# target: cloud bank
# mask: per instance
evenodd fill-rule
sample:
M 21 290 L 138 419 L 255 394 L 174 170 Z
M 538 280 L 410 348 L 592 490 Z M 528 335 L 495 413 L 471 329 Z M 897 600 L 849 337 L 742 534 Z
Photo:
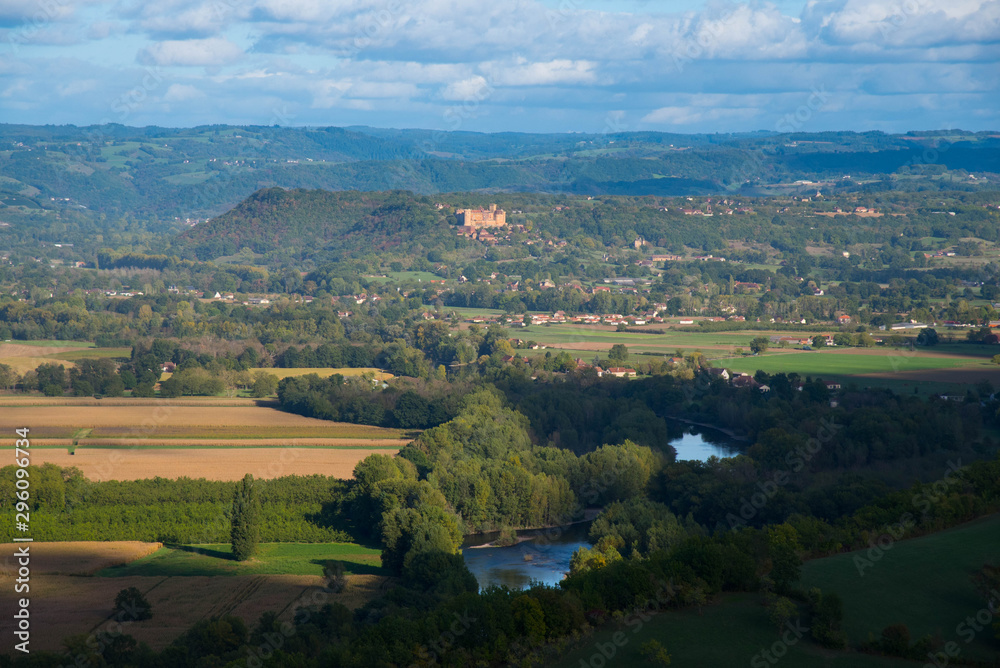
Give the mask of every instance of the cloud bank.
M 759 2 L 718 4 L 679 13 L 663 13 L 652 2 L 627 11 L 599 11 L 576 1 L 497 0 L 489 4 L 439 0 L 249 0 L 166 0 L 159 2 L 84 0 L 43 0 L 35 3 L 0 0 L 0 109 L 6 122 L 85 124 L 103 122 L 184 126 L 206 123 L 266 124 L 367 125 L 494 131 L 604 131 L 612 118 L 614 129 L 690 132 L 788 130 L 788 118 L 798 118 L 796 130 L 995 129 L 1000 49 L 1000 0 L 811 0 L 792 9 Z

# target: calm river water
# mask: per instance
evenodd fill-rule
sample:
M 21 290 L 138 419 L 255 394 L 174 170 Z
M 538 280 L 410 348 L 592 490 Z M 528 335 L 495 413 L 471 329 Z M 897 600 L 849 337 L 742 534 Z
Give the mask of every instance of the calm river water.
M 551 585 L 557 584 L 568 573 L 571 556 L 578 548 L 590 545 L 587 539 L 590 523 L 580 524 L 544 530 L 519 531 L 519 537 L 530 539 L 513 546 L 477 548 L 473 546 L 489 543 L 497 538 L 497 534 L 483 534 L 469 537 L 463 547 L 465 562 L 482 588 L 494 585 L 505 585 L 513 589 L 527 588 L 533 581 Z M 722 434 L 713 430 L 690 426 L 682 437 L 669 443 L 677 450 L 677 460 L 706 460 L 713 455 L 721 458 L 733 456 L 738 452 Z

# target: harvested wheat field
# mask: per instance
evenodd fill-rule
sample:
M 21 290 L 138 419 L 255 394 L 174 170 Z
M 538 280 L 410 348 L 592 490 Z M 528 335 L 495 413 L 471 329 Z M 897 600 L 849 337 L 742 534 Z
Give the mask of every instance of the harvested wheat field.
M 85 350 L 85 347 L 77 346 L 44 346 L 23 344 L 7 343 L 0 343 L 0 362 L 6 358 L 29 357 L 35 357 L 51 355 L 67 352 L 71 352 Z M 54 361 L 50 359 L 49 362 Z
M 376 448 L 399 449 L 409 443 L 410 439 L 344 438 L 246 438 L 241 439 L 205 438 L 125 439 L 94 438 L 93 433 L 85 440 L 80 440 L 77 444 L 91 448 L 138 448 L 147 449 L 170 448 L 199 448 L 210 447 L 243 448 L 306 447 L 337 448 Z M 34 441 L 35 446 L 58 445 L 64 444 L 58 439 Z
M 50 364 L 54 363 L 63 365 L 67 370 L 76 366 L 71 362 L 44 357 L 32 356 L 19 356 L 17 357 L 6 357 L 0 358 L 0 362 L 9 366 L 19 374 L 23 374 L 29 371 L 33 371 L 43 364 Z
M 134 427 L 147 431 L 152 431 L 159 427 L 196 426 L 212 427 L 229 426 L 246 430 L 256 427 L 321 427 L 329 429 L 335 428 L 341 424 L 314 418 L 309 418 L 268 407 L 250 406 L 234 406 L 222 408 L 211 406 L 190 406 L 168 402 L 162 402 L 156 405 L 133 406 L 27 406 L 0 413 L 0 429 L 36 425 L 72 427 L 76 429 L 106 427 Z M 377 427 L 370 427 L 371 431 L 379 431 Z M 239 437 L 240 433 L 230 433 L 234 437 Z
M 106 568 L 126 564 L 156 552 L 163 544 L 134 541 L 80 542 L 40 542 L 30 544 L 31 568 L 33 576 L 44 575 L 67 575 L 88 576 Z M 9 557 L 21 544 L 1 544 L 0 555 L 5 555 L 0 570 L 0 577 L 13 577 L 16 565 Z
M 62 467 L 77 467 L 91 481 L 150 479 L 156 477 L 173 479 L 183 477 L 236 482 L 249 472 L 257 478 L 274 478 L 289 475 L 307 475 L 318 474 L 348 479 L 352 477 L 355 465 L 370 454 L 391 454 L 394 450 L 386 448 L 241 448 L 99 449 L 78 448 L 72 456 L 65 450 L 50 448 L 32 450 L 32 464 L 39 466 L 49 462 Z
M 241 617 L 250 627 L 254 626 L 263 612 L 270 610 L 280 613 L 282 619 L 289 619 L 295 608 L 316 603 L 340 602 L 352 609 L 362 605 L 384 589 L 381 585 L 387 578 L 371 575 L 350 575 L 346 590 L 339 595 L 322 591 L 324 578 L 312 575 L 197 576 L 82 577 L 59 575 L 36 575 L 31 581 L 31 616 L 33 628 L 45 630 L 32 635 L 31 649 L 38 651 L 63 649 L 62 639 L 74 634 L 88 634 L 100 628 L 114 629 L 130 635 L 158 650 L 165 647 L 197 621 L 217 615 L 231 614 Z M 149 601 L 153 615 L 151 619 L 139 622 L 124 620 L 120 628 L 113 620 L 114 599 L 120 589 L 136 586 Z M 0 605 L 7 610 L 16 610 L 11 577 L 1 577 L 0 582 Z M 13 619 L 9 615 L 0 618 L 0 635 L 11 636 Z
M 163 402 L 156 404 L 46 406 L 28 405 L 0 411 L 0 433 L 29 426 L 33 438 L 50 439 L 78 439 L 80 444 L 130 445 L 134 439 L 155 439 L 173 446 L 207 444 L 190 441 L 198 439 L 222 439 L 215 445 L 265 445 L 260 439 L 268 439 L 268 445 L 290 445 L 293 439 L 331 439 L 329 446 L 351 446 L 364 444 L 347 441 L 378 440 L 382 446 L 400 446 L 406 443 L 403 430 L 328 421 L 284 412 L 268 406 L 195 406 Z
M 160 577 L 103 578 L 56 575 L 33 575 L 30 585 L 30 611 L 32 628 L 39 630 L 31 636 L 31 649 L 35 651 L 63 649 L 62 640 L 70 635 L 90 632 L 112 615 L 115 597 L 121 589 L 134 586 L 146 593 L 166 578 Z M 5 610 L 16 610 L 13 578 L 3 577 L 0 581 L 0 605 Z M 12 638 L 13 620 L 12 615 L 3 615 L 0 619 L 0 635 Z
M 242 407 L 265 406 L 276 403 L 272 400 L 241 397 L 206 397 L 202 396 L 180 397 L 168 399 L 153 398 L 107 397 L 100 399 L 93 397 L 47 397 L 35 395 L 9 394 L 0 396 L 0 407 L 39 406 L 133 406 L 188 406 L 221 407 L 244 406 Z

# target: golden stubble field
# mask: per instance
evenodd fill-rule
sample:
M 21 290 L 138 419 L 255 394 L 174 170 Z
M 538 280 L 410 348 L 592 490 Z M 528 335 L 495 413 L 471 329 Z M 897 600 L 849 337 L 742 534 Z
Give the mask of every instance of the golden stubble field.
M 227 481 L 241 480 L 248 472 L 256 478 L 270 479 L 290 475 L 310 475 L 317 474 L 347 479 L 352 477 L 355 465 L 370 454 L 393 454 L 396 450 L 383 448 L 330 448 L 312 447 L 278 448 L 241 447 L 187 448 L 139 449 L 115 448 L 77 448 L 72 456 L 64 449 L 44 448 L 32 450 L 32 465 L 52 463 L 62 467 L 76 466 L 89 479 L 97 482 L 111 480 L 138 480 L 158 477 L 171 479 L 183 477 Z
M 319 474 L 349 479 L 358 461 L 373 453 L 391 454 L 410 442 L 402 430 L 327 421 L 284 412 L 272 407 L 203 398 L 200 402 L 137 400 L 80 404 L 59 399 L 39 405 L 7 405 L 0 399 L 0 434 L 7 433 L 13 437 L 1 447 L 12 448 L 14 429 L 28 426 L 33 445 L 32 464 L 52 463 L 62 467 L 76 466 L 92 481 L 187 477 L 231 481 L 250 473 L 259 478 Z
M 160 427 L 166 429 L 206 427 L 229 427 L 233 437 L 260 427 L 297 429 L 310 427 L 328 431 L 333 435 L 337 429 L 351 428 L 353 432 L 360 429 L 374 433 L 394 431 L 333 422 L 287 413 L 271 407 L 255 406 L 193 406 L 174 403 L 166 400 L 157 404 L 133 405 L 95 405 L 85 406 L 63 405 L 9 407 L 0 413 L 0 429 L 5 429 L 26 426 L 66 427 L 74 429 L 91 429 L 103 427 L 123 427 L 151 435 Z
M 346 590 L 340 594 L 323 592 L 324 579 L 317 575 L 168 576 L 86 577 L 103 568 L 135 560 L 160 548 L 160 543 L 120 542 L 31 543 L 30 617 L 33 630 L 30 647 L 36 651 L 58 651 L 63 649 L 62 639 L 75 634 L 90 634 L 100 629 L 119 630 L 147 643 L 155 649 L 162 649 L 198 620 L 230 614 L 240 617 L 252 628 L 264 611 L 277 611 L 281 619 L 290 619 L 296 607 L 318 603 L 339 602 L 352 609 L 356 609 L 384 590 L 388 578 L 374 575 L 349 575 Z M 149 601 L 153 615 L 152 619 L 139 622 L 127 621 L 119 628 L 114 619 L 114 599 L 119 590 L 136 586 Z M 15 599 L 23 595 L 14 593 L 14 572 L 11 556 L 17 546 L 3 543 L 0 547 L 0 605 L 5 610 L 17 610 Z M 10 615 L 0 616 L 0 636 L 12 637 L 13 619 Z

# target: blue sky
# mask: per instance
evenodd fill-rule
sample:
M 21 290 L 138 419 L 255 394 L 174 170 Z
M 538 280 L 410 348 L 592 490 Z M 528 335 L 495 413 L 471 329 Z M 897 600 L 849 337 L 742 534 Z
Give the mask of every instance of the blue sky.
M 482 131 L 585 132 L 644 130 L 683 132 L 962 129 L 1000 129 L 996 111 L 1000 97 L 1000 0 L 787 0 L 751 3 L 635 0 L 494 0 L 488 3 L 439 0 L 0 0 L 0 122 L 43 124 L 119 122 L 129 125 L 191 126 L 201 124 L 364 125 Z

